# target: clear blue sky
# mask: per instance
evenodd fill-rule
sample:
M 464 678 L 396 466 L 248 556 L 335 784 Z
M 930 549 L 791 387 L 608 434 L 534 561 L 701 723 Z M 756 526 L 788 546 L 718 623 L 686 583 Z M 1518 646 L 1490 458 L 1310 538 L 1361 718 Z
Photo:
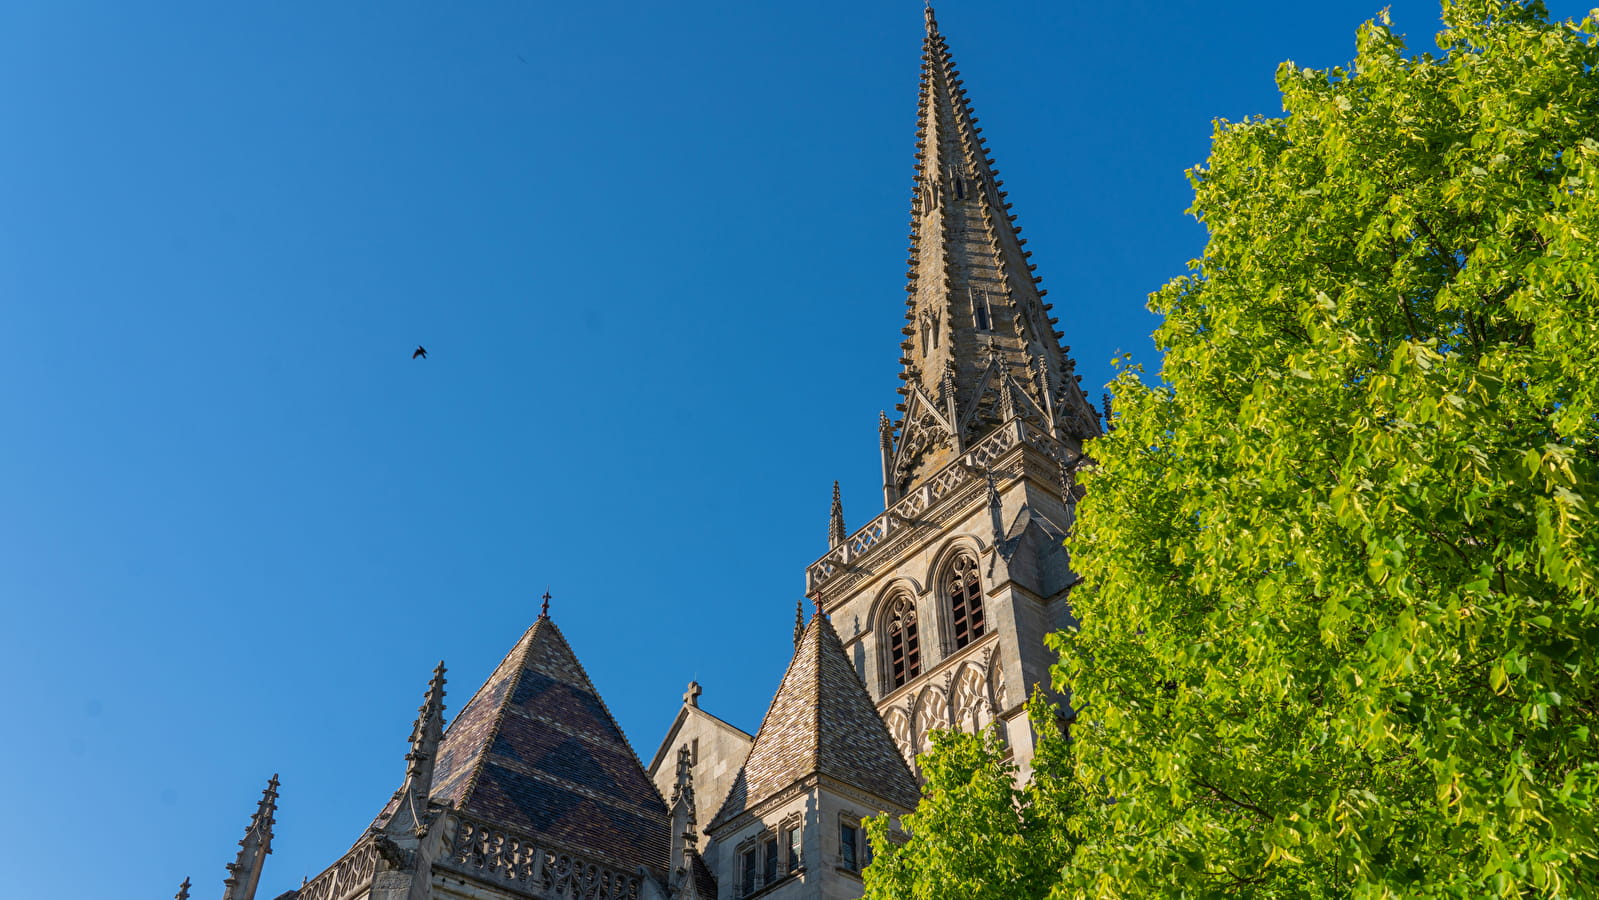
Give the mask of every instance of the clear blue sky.
M 0 771 L 13 814 L 0 819 L 10 894 L 23 898 L 169 897 L 185 874 L 213 898 L 266 777 L 283 773 L 278 839 L 259 897 L 268 899 L 321 869 L 353 842 L 402 778 L 406 737 L 433 662 L 447 659 L 456 710 L 554 592 L 553 612 L 642 758 L 651 757 L 691 677 L 705 683 L 704 707 L 753 731 L 783 670 L 804 566 L 824 551 L 829 486 L 840 478 L 851 527 L 880 510 L 875 418 L 895 397 L 922 17 L 919 2 L 298 2 L 251 3 L 13 0 L 0 14 L 0 673 L 11 697 L 0 741 Z M 1277 113 L 1276 64 L 1340 65 L 1380 1 L 1080 3 L 944 1 L 938 11 L 1092 397 L 1118 350 L 1156 366 L 1144 298 L 1202 250 L 1183 170 L 1205 158 L 1212 118 Z M 1395 2 L 1396 27 L 1430 49 L 1437 5 Z

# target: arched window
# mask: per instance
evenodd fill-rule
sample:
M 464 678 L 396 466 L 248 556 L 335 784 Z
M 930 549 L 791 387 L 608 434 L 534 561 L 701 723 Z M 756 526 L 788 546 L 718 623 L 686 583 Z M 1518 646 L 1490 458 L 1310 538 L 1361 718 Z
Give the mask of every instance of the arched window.
M 894 690 L 920 674 L 919 643 L 915 609 L 909 597 L 901 595 L 892 600 L 886 616 L 887 632 L 888 690 Z
M 950 621 L 954 648 L 959 650 L 985 633 L 985 625 L 980 578 L 976 558 L 963 553 L 956 559 L 951 567 L 947 585 L 950 603 Z

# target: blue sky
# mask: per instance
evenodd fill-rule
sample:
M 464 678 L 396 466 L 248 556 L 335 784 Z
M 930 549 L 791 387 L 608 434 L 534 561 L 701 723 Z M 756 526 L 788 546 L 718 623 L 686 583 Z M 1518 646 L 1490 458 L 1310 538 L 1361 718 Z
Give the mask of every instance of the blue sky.
M 168 897 L 187 874 L 213 898 L 267 776 L 283 773 L 278 839 L 259 897 L 270 898 L 334 861 L 402 779 L 406 736 L 433 663 L 450 664 L 450 707 L 457 710 L 553 592 L 553 613 L 642 758 L 649 760 L 693 677 L 707 709 L 753 732 L 785 665 L 804 566 L 824 551 L 831 480 L 840 479 L 851 528 L 881 509 L 875 416 L 894 404 L 922 18 L 918 2 L 364 2 L 13 2 L 0 5 L 0 484 L 0 672 L 12 696 L 0 763 L 16 813 L 0 823 L 10 872 L 15 896 Z M 1203 249 L 1182 170 L 1204 160 L 1213 118 L 1277 113 L 1276 64 L 1340 65 L 1378 1 L 1095 4 L 946 0 L 938 11 L 1091 397 L 1120 350 L 1155 368 L 1144 299 Z M 1397 2 L 1394 25 L 1429 49 L 1437 5 Z

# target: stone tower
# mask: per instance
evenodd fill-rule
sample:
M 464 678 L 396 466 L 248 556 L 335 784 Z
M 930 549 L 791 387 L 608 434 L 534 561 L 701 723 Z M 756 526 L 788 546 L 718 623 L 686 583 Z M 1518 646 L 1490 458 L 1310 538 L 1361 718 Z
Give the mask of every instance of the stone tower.
M 695 682 L 647 770 L 638 759 L 546 606 L 446 727 L 444 664 L 435 668 L 412 728 L 400 785 L 353 844 L 326 869 L 275 900 L 848 900 L 863 893 L 862 871 L 872 858 L 860 819 L 912 811 L 921 796 L 910 762 L 934 729 L 1000 727 L 1025 770 L 1033 753 L 1022 705 L 1032 685 L 1047 683 L 1050 656 L 1042 637 L 1072 621 L 1066 597 L 1074 579 L 1062 543 L 1077 498 L 1071 472 L 1100 426 L 1062 345 L 932 9 L 927 11 L 899 419 L 879 421 L 885 512 L 851 534 L 836 482 L 829 514 L 828 553 L 806 570 L 807 593 L 817 608 L 809 623 L 797 609 L 793 656 L 755 736 L 701 710 Z M 279 783 L 273 776 L 228 871 L 223 900 L 255 900 L 272 839 Z
M 926 13 L 904 337 L 898 421 L 881 416 L 879 432 L 885 512 L 847 535 L 836 498 L 830 518 L 830 550 L 806 570 L 807 595 L 835 622 L 846 650 L 906 759 L 929 747 L 928 732 L 940 728 L 976 729 L 997 721 L 1025 772 L 1033 752 L 1023 705 L 1033 685 L 1047 684 L 1051 658 L 1043 636 L 1073 622 L 1066 598 L 1073 579 L 1062 541 L 1072 519 L 1076 496 L 1072 476 L 1085 440 L 1100 434 L 1099 416 L 1084 395 L 1017 226 L 947 44 L 930 7 Z

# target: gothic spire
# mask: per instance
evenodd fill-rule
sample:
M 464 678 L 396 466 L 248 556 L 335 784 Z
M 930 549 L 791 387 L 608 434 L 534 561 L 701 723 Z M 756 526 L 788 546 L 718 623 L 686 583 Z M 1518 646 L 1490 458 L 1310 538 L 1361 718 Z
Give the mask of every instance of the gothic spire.
M 227 866 L 229 875 L 225 882 L 224 900 L 253 900 L 262 872 L 265 856 L 271 853 L 272 829 L 279 784 L 278 774 L 273 774 L 246 831 L 244 838 L 239 842 L 240 850 L 235 862 Z
M 805 626 L 803 607 L 803 598 L 796 600 L 796 616 L 793 636 L 794 644 L 797 647 L 803 635 Z
M 407 762 L 406 778 L 399 794 L 399 804 L 387 825 L 390 830 L 413 830 L 419 833 L 425 826 L 427 801 L 431 792 L 437 758 L 444 731 L 445 665 L 442 659 L 434 670 L 410 738 L 410 748 L 405 758 Z
M 1038 429 L 1073 442 L 1099 433 L 1092 406 L 1084 399 L 1041 288 L 998 176 L 945 39 L 929 5 L 926 16 L 907 292 L 897 442 L 886 475 L 885 493 L 900 497 L 1012 416 L 1032 419 Z
M 187 876 L 184 881 L 180 886 L 178 893 L 175 896 L 175 900 L 189 900 L 191 883 L 190 879 Z
M 833 486 L 829 528 L 829 547 L 836 547 L 846 539 L 847 533 L 844 522 L 839 482 L 835 480 Z

